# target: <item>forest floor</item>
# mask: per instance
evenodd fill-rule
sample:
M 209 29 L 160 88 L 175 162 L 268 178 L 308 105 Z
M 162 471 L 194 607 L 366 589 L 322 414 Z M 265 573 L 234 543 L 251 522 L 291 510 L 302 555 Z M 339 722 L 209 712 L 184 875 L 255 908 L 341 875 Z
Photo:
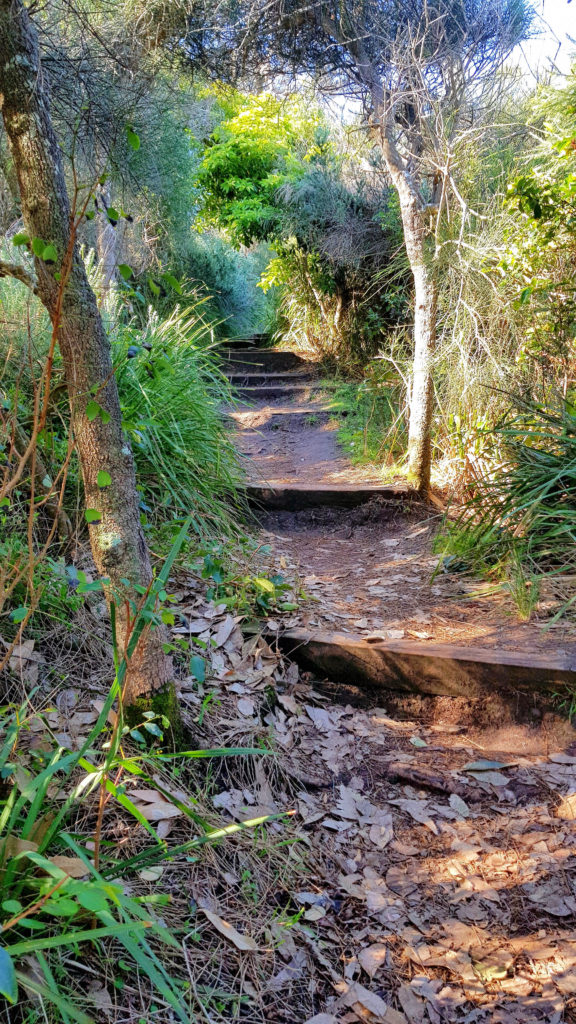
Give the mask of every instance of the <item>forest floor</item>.
M 247 613 L 210 600 L 200 570 L 179 570 L 171 580 L 175 640 L 206 657 L 206 679 L 188 675 L 184 659 L 178 687 L 190 749 L 249 748 L 262 754 L 159 764 L 146 788 L 131 774 L 122 775 L 123 790 L 167 847 L 152 869 L 119 873 L 115 880 L 163 920 L 178 940 L 178 948 L 157 948 L 170 975 L 179 981 L 190 1022 L 212 1024 L 576 1024 L 576 732 L 550 699 L 491 693 L 480 698 L 412 696 L 383 691 L 380 698 L 315 677 L 282 658 L 269 635 L 246 635 Z M 511 601 L 501 596 L 484 597 L 442 573 L 431 584 L 436 513 L 423 505 L 374 500 L 358 508 L 261 512 L 260 540 L 269 550 L 250 571 L 279 571 L 291 581 L 295 610 L 263 620 L 269 634 L 296 625 L 425 642 L 429 639 L 546 651 L 556 635 L 567 652 L 573 642 L 570 627 L 544 634 L 545 606 L 527 626 L 516 623 Z M 92 663 L 85 652 L 85 677 L 76 683 L 61 651 L 64 685 L 48 695 L 41 685 L 48 654 L 31 642 L 11 659 L 12 679 L 20 677 L 23 693 L 37 682 L 46 700 L 43 719 L 31 720 L 26 734 L 31 758 L 40 756 L 46 744 L 46 720 L 61 746 L 77 750 L 95 720 L 112 673 L 106 654 L 108 629 L 95 593 L 65 635 L 91 639 Z M 111 1024 L 174 1024 L 175 1014 L 109 940 L 99 955 L 66 957 L 70 990 L 99 1021 Z M 100 837 L 106 848 L 130 858 L 149 845 L 150 836 L 123 807 L 113 803 L 105 813 Z M 216 829 L 249 821 L 238 833 L 202 847 L 195 856 L 170 856 L 170 849 L 200 834 L 199 818 Z M 83 801 L 71 831 L 88 849 L 98 827 L 98 796 Z M 283 431 L 273 431 L 285 460 L 306 458 Z M 331 430 L 320 462 L 345 467 Z M 261 480 L 255 436 L 238 438 Z M 252 432 L 256 407 L 235 417 Z M 264 443 L 267 479 L 273 478 L 273 450 Z M 41 1021 L 32 1014 L 1 1020 Z

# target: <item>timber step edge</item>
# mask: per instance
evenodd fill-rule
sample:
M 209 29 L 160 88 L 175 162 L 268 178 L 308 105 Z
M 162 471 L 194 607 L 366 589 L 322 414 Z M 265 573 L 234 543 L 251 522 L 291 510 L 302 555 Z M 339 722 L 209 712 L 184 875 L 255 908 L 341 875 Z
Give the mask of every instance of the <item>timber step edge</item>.
M 391 485 L 380 485 L 302 484 L 268 483 L 264 484 L 248 483 L 243 488 L 250 504 L 262 508 L 295 511 L 317 507 L 355 507 L 366 503 L 376 497 L 394 501 L 415 498 L 417 494 L 405 484 Z
M 410 641 L 367 640 L 359 636 L 313 632 L 295 629 L 279 634 L 268 631 L 263 634 L 268 643 L 276 643 L 283 654 L 291 658 L 302 668 L 311 669 L 335 682 L 351 685 L 373 694 L 389 691 L 436 696 L 480 697 L 489 693 L 555 693 L 560 688 L 573 687 L 576 683 L 576 652 L 568 656 L 546 656 L 509 651 Z

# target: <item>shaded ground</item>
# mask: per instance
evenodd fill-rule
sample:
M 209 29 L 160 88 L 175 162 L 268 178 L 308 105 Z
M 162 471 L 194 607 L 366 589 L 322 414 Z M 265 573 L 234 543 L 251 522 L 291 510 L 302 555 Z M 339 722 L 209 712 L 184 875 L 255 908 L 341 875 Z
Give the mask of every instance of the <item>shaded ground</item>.
M 550 614 L 557 606 L 553 598 L 544 600 L 529 623 L 520 623 L 514 601 L 504 593 L 490 594 L 488 585 L 461 575 L 440 572 L 432 578 L 440 560 L 433 552 L 433 542 L 440 520 L 428 507 L 374 498 L 367 504 L 351 510 L 321 508 L 297 512 L 273 511 L 261 516 L 262 534 L 271 547 L 270 565 L 279 558 L 288 575 L 293 577 L 308 597 L 293 625 L 370 637 L 451 643 L 479 647 L 557 654 L 575 652 L 576 628 L 565 620 L 556 628 L 548 629 Z
M 338 422 L 325 402 L 312 393 L 303 400 L 299 399 L 291 403 L 282 398 L 276 405 L 265 404 L 235 411 L 232 416 L 239 428 L 237 446 L 247 460 L 248 479 L 256 483 L 296 483 L 300 484 L 355 483 L 382 483 L 381 479 L 375 471 L 364 467 L 353 467 L 337 443 Z
M 467 644 L 471 646 L 558 654 L 576 651 L 576 625 L 565 620 L 549 628 L 550 618 L 560 605 L 553 593 L 544 591 L 530 623 L 521 623 L 514 601 L 504 592 L 490 593 L 489 585 L 464 575 L 440 573 L 430 581 L 439 561 L 432 549 L 441 517 L 425 506 L 374 499 L 369 504 L 350 510 L 323 508 L 266 513 L 260 517 L 263 538 L 271 543 L 270 567 L 280 564 L 311 598 L 293 624 L 365 636 Z M 305 401 L 282 398 L 272 405 L 255 402 L 248 408 L 240 407 L 231 414 L 237 426 L 237 445 L 246 458 L 249 480 L 263 484 L 358 484 L 383 482 L 374 468 L 353 466 L 336 441 L 337 423 L 325 400 L 317 396 L 312 383 Z

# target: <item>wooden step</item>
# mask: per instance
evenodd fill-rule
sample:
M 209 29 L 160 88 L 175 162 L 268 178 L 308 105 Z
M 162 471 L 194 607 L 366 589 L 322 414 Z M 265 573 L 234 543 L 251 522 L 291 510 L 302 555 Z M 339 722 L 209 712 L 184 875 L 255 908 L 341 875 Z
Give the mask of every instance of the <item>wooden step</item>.
M 282 372 L 300 368 L 315 367 L 315 363 L 310 363 L 294 352 L 271 349 L 245 348 L 227 348 L 225 342 L 218 350 L 220 355 L 225 359 L 228 364 L 227 368 L 231 372 L 238 372 L 245 370 L 252 372 Z
M 320 484 L 309 485 L 303 484 L 289 484 L 269 482 L 265 484 L 252 483 L 245 485 L 245 493 L 250 503 L 256 507 L 271 509 L 278 509 L 294 511 L 310 508 L 327 506 L 341 508 L 347 508 L 359 506 L 377 497 L 392 501 L 409 500 L 414 496 L 414 492 L 405 484 L 392 485 L 362 485 Z
M 259 409 L 244 408 L 228 413 L 228 417 L 233 421 L 236 426 L 241 426 L 243 433 L 247 430 L 261 432 L 270 431 L 296 431 L 300 432 L 305 429 L 324 426 L 334 418 L 348 416 L 348 410 L 333 410 L 329 405 L 311 405 L 277 406 Z
M 313 373 L 303 371 L 299 370 L 290 370 L 283 372 L 256 372 L 252 371 L 244 372 L 233 372 L 227 374 L 231 384 L 235 387 L 247 387 L 262 388 L 307 383 L 314 379 Z
M 236 397 L 251 404 L 256 403 L 260 405 L 278 401 L 288 402 L 292 400 L 301 401 L 310 396 L 312 384 L 280 384 L 275 385 L 247 386 L 236 387 L 235 391 Z
M 576 685 L 576 652 L 568 656 L 547 656 L 509 651 L 410 641 L 367 640 L 362 637 L 291 629 L 282 635 L 267 633 L 267 639 L 274 637 L 281 651 L 300 665 L 334 681 L 355 686 L 377 697 L 385 691 L 469 697 L 479 697 L 487 693 L 543 692 L 547 693 L 562 692 Z
M 232 337 L 223 339 L 221 343 L 221 347 L 230 347 L 235 350 L 248 347 L 252 349 L 267 345 L 271 336 L 267 333 L 255 333 L 257 334 Z

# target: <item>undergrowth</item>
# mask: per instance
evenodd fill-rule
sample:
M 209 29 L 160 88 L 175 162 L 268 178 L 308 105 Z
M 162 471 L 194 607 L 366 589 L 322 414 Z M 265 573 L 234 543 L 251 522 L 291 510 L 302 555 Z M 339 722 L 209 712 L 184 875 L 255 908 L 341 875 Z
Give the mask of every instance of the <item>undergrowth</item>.
M 498 580 L 513 597 L 522 618 L 529 618 L 537 603 L 541 584 L 545 579 L 561 592 L 572 576 L 576 563 L 576 412 L 571 401 L 552 396 L 546 402 L 516 401 L 516 410 L 486 434 L 487 450 L 491 457 L 491 472 L 478 482 L 471 497 L 463 504 L 455 518 L 448 519 L 438 543 L 444 566 L 452 571 L 468 571 Z M 576 603 L 576 596 L 568 592 L 554 619 Z
M 338 416 L 338 440 L 354 465 L 376 465 L 382 473 L 395 473 L 397 461 L 402 457 L 405 441 L 405 423 L 401 407 L 400 386 L 397 372 L 381 361 L 370 364 L 362 381 L 336 380 L 329 391 L 331 407 Z
M 185 521 L 154 584 L 136 607 L 126 654 L 121 657 L 116 643 L 114 604 L 111 619 L 116 677 L 94 724 L 76 749 L 71 749 L 51 725 L 39 691 L 33 690 L 22 704 L 2 707 L 0 748 L 0 995 L 25 1018 L 39 1006 L 46 1020 L 92 1024 L 97 1018 L 89 1012 L 96 994 L 87 995 L 86 964 L 90 977 L 106 975 L 110 964 L 119 962 L 122 971 L 147 989 L 151 1007 L 157 999 L 171 1010 L 172 1020 L 191 1021 L 190 985 L 182 968 L 173 968 L 174 959 L 184 961 L 180 938 L 163 920 L 172 897 L 155 886 L 138 893 L 134 884 L 159 880 L 163 863 L 199 856 L 204 845 L 218 843 L 231 835 L 261 826 L 270 816 L 219 828 L 200 813 L 197 799 L 174 789 L 162 779 L 167 765 L 179 764 L 181 781 L 185 762 L 230 756 L 249 758 L 266 753 L 265 747 L 171 751 L 163 736 L 172 725 L 167 719 L 149 712 L 133 725 L 125 725 L 121 696 L 129 665 L 144 632 L 160 621 L 164 589 L 191 521 Z M 169 818 L 171 805 L 186 819 L 194 835 L 174 844 L 166 843 L 139 808 L 135 798 L 142 786 L 163 802 L 163 814 Z M 117 844 L 119 818 L 139 827 L 139 840 Z M 114 983 L 122 986 L 122 972 L 114 970 Z M 32 742 L 41 726 L 42 745 Z M 123 823 L 119 834 L 131 834 Z

